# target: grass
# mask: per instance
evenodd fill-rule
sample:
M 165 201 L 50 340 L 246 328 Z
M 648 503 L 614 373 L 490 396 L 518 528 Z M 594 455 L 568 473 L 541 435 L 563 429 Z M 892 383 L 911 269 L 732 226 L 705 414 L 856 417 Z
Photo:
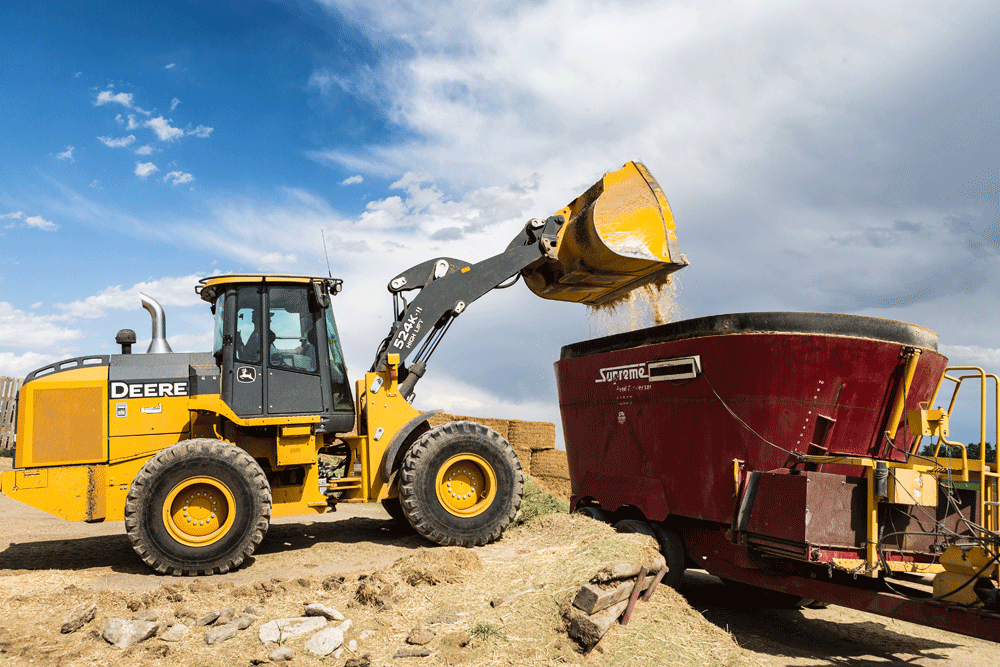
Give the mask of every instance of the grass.
M 521 526 L 541 516 L 554 513 L 569 513 L 569 502 L 550 495 L 539 487 L 528 476 L 524 483 L 524 493 L 520 511 L 511 524 L 511 527 Z
M 14 454 L 14 448 L 8 448 L 6 449 L 0 449 L 0 458 L 13 458 Z

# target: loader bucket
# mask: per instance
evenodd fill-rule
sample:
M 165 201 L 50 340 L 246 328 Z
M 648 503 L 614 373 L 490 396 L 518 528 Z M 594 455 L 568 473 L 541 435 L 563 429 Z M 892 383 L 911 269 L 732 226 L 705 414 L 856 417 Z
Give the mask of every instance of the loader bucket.
M 688 265 L 678 250 L 673 218 L 663 191 L 641 162 L 627 162 L 622 169 L 608 173 L 579 197 L 559 212 L 566 220 L 558 235 L 557 260 L 537 264 L 522 272 L 526 285 L 540 297 L 596 305 L 608 303 L 643 285 L 664 283 L 669 274 Z

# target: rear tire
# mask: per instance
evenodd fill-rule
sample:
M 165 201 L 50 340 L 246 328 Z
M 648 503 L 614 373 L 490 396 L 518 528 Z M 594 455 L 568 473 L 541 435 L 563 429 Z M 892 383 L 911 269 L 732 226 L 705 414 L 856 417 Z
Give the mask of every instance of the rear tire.
M 223 573 L 239 567 L 261 542 L 268 529 L 271 511 L 271 491 L 265 476 L 258 463 L 243 450 L 225 442 L 209 439 L 195 439 L 176 444 L 158 453 L 145 464 L 133 481 L 127 496 L 125 511 L 126 531 L 135 551 L 147 565 L 162 574 L 187 575 Z
M 523 477 L 520 463 L 509 443 L 494 431 L 474 422 L 451 422 L 432 429 L 420 437 L 405 454 L 399 474 L 399 498 L 405 518 L 421 536 L 439 545 L 478 546 L 497 540 L 519 511 L 523 494 Z
M 620 533 L 638 533 L 646 535 L 655 539 L 666 562 L 667 570 L 661 582 L 675 589 L 682 583 L 686 560 L 683 546 L 680 536 L 674 531 L 636 519 L 624 519 L 614 525 L 615 530 Z
M 604 523 L 610 523 L 610 516 L 600 508 L 592 505 L 578 507 L 574 513 L 585 516 Z

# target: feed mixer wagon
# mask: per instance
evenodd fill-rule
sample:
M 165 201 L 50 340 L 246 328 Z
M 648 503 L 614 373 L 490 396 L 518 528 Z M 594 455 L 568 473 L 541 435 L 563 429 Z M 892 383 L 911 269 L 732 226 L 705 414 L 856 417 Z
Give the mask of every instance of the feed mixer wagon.
M 830 313 L 758 312 L 701 317 L 565 346 L 555 367 L 572 487 L 572 509 L 656 538 L 669 564 L 668 582 L 678 584 L 686 567 L 700 567 L 730 583 L 741 597 L 752 591 L 795 604 L 839 605 L 1000 641 L 998 504 L 997 377 L 978 368 L 952 367 L 938 349 L 938 335 L 925 328 L 892 320 Z M 950 439 L 950 421 L 960 389 L 979 405 L 979 428 L 972 447 Z

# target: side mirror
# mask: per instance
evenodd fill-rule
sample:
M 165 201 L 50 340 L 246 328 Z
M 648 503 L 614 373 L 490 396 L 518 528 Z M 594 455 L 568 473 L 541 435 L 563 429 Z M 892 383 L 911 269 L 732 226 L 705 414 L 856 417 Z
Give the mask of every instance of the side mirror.
M 329 296 L 324 288 L 324 284 L 317 282 L 312 282 L 312 287 L 314 300 L 319 308 L 328 308 L 330 305 L 330 301 Z

